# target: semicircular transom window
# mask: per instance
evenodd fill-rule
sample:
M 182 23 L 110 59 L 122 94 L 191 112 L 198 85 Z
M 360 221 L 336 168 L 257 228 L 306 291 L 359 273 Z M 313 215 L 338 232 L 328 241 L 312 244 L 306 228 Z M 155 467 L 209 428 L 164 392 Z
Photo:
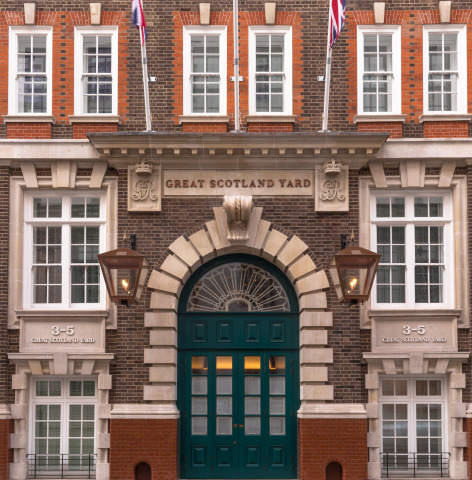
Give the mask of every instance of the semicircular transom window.
M 255 265 L 247 263 L 234 262 L 221 265 L 206 273 L 195 285 L 189 297 L 187 308 L 187 312 L 290 312 L 290 307 L 289 299 L 283 287 L 276 277 L 267 271 Z

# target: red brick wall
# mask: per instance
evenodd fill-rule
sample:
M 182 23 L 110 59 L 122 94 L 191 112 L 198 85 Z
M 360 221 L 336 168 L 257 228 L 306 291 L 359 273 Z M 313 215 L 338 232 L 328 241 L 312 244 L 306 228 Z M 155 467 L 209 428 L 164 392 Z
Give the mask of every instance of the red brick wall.
M 8 124 L 7 131 L 8 138 L 47 138 L 65 136 L 71 137 L 70 124 L 67 116 L 74 114 L 74 52 L 74 27 L 91 25 L 89 3 L 84 3 L 81 11 L 65 11 L 66 5 L 60 3 L 57 11 L 45 11 L 42 4 L 37 4 L 35 24 L 43 26 L 52 26 L 53 32 L 52 67 L 52 109 L 51 114 L 56 118 L 56 124 L 22 124 L 21 128 L 16 124 Z M 113 11 L 104 8 L 101 17 L 101 25 L 112 26 L 118 26 L 118 113 L 121 117 L 122 123 L 126 123 L 128 116 L 128 30 L 130 25 L 128 8 L 122 11 Z M 8 48 L 0 48 L 0 115 L 8 115 Z M 20 10 L 12 12 L 0 7 L 0 41 L 3 46 L 8 46 L 8 26 L 19 25 L 24 25 L 24 10 L 22 6 Z
M 272 124 L 250 125 L 246 124 L 245 117 L 249 114 L 248 69 L 249 52 L 248 50 L 249 26 L 265 25 L 265 15 L 264 11 L 247 12 L 239 11 L 240 19 L 239 31 L 240 49 L 239 53 L 240 65 L 239 75 L 246 79 L 240 83 L 240 113 L 241 129 L 260 132 L 290 131 L 294 130 L 292 124 Z M 275 25 L 292 26 L 292 113 L 300 118 L 302 114 L 302 84 L 303 80 L 302 63 L 301 14 L 297 12 L 277 10 L 276 15 Z M 183 61 L 182 57 L 183 45 L 183 27 L 190 25 L 199 25 L 199 15 L 197 11 L 175 11 L 174 16 L 174 41 L 173 56 L 176 60 L 173 65 L 173 81 L 174 85 L 173 102 L 175 107 L 174 114 L 174 122 L 178 124 L 178 116 L 183 114 Z M 234 56 L 233 43 L 233 27 L 232 12 L 218 12 L 212 10 L 210 16 L 210 25 L 226 25 L 227 29 L 227 114 L 230 118 L 229 130 L 234 129 L 234 82 L 229 81 L 234 72 L 233 62 Z M 208 131 L 208 124 L 195 124 L 194 131 Z M 183 131 L 190 131 L 185 123 Z
M 179 426 L 177 420 L 132 419 L 124 419 L 120 420 L 112 419 L 110 423 L 110 480 L 134 480 L 134 467 L 141 462 L 146 462 L 151 466 L 152 474 L 152 480 L 174 480 L 179 478 L 178 461 L 179 448 L 178 443 L 178 430 Z
M 389 138 L 402 138 L 402 130 L 403 124 L 400 122 L 363 122 L 358 124 L 358 132 L 389 132 Z
M 220 132 L 225 133 L 228 129 L 228 124 L 221 122 L 207 122 L 203 123 L 183 123 L 183 132 L 199 132 L 201 133 L 206 132 Z
M 0 419 L 0 480 L 9 480 L 9 465 L 10 461 L 9 450 L 9 437 L 11 426 L 12 420 Z
M 401 25 L 401 42 L 402 106 L 401 113 L 407 115 L 406 122 L 403 127 L 403 136 L 418 137 L 468 137 L 468 125 L 462 125 L 463 122 L 436 122 L 435 127 L 424 124 L 424 134 L 423 126 L 420 122 L 420 116 L 424 113 L 423 96 L 423 25 L 440 25 L 438 6 L 430 10 L 422 9 L 426 5 L 418 5 L 417 10 L 406 8 L 396 2 L 391 2 L 391 8 L 385 12 L 385 25 Z M 350 123 L 357 113 L 357 25 L 374 25 L 374 19 L 373 10 L 353 10 L 347 16 L 348 28 L 341 33 L 345 35 L 348 44 L 347 49 L 348 60 L 347 65 L 348 90 L 347 95 L 347 118 Z M 472 22 L 469 9 L 462 9 L 459 4 L 451 13 L 451 24 L 467 25 L 470 29 Z M 472 39 L 468 37 L 467 41 L 468 57 L 468 75 L 471 75 L 472 47 Z M 468 88 L 468 110 L 472 102 L 472 89 Z M 374 129 L 368 130 L 365 125 L 362 131 L 378 131 Z
M 293 132 L 293 123 L 273 122 L 249 122 L 248 125 L 248 131 L 251 132 L 265 133 L 276 132 Z
M 424 122 L 424 138 L 436 138 L 459 137 L 469 137 L 469 123 L 466 121 L 461 121 L 453 122 L 449 121 L 443 122 Z
M 87 133 L 96 132 L 117 132 L 117 124 L 108 123 L 73 123 L 73 139 L 80 139 L 87 138 Z
M 51 123 L 12 123 L 7 123 L 7 137 L 11 139 L 51 139 Z
M 299 428 L 298 437 L 298 478 L 302 480 L 324 480 L 326 467 L 331 462 L 338 462 L 342 467 L 344 480 L 367 480 L 367 472 L 368 455 L 367 446 L 367 420 L 349 419 L 299 419 L 298 424 Z

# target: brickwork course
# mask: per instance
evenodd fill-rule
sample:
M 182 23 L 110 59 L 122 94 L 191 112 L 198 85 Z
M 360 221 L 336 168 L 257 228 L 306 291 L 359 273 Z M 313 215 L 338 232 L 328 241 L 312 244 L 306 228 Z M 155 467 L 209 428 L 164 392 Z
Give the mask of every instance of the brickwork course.
M 9 27 L 24 24 L 24 2 L 0 0 L 0 68 L 0 142 L 28 140 L 86 140 L 88 134 L 120 134 L 143 132 L 145 124 L 139 33 L 131 26 L 130 0 L 102 0 L 101 25 L 118 26 L 118 121 L 78 122 L 70 119 L 74 114 L 74 27 L 90 25 L 90 2 L 44 0 L 36 4 L 36 25 L 53 26 L 52 122 L 24 122 L 2 119 L 8 115 L 8 49 Z M 402 120 L 357 122 L 357 26 L 375 25 L 371 0 L 348 0 L 346 24 L 333 50 L 333 57 L 328 128 L 334 132 L 389 133 L 389 139 L 463 140 L 471 137 L 470 120 L 423 120 L 423 26 L 439 24 L 438 1 L 386 1 L 385 25 L 400 25 L 402 42 Z M 277 3 L 275 24 L 292 26 L 292 111 L 295 121 L 249 120 L 248 63 L 248 26 L 265 25 L 264 2 L 241 0 L 239 4 L 240 74 L 246 79 L 240 83 L 241 130 L 251 134 L 312 133 L 320 131 L 323 108 L 324 83 L 316 78 L 324 75 L 328 8 L 327 1 L 288 0 Z M 153 130 L 160 133 L 223 134 L 234 129 L 233 41 L 232 1 L 217 0 L 211 4 L 210 25 L 225 25 L 227 29 L 227 114 L 230 121 L 180 122 L 183 111 L 183 26 L 199 25 L 199 2 L 174 0 L 164 2 L 145 0 L 144 7 L 148 28 L 147 54 L 149 74 L 158 79 L 149 86 Z M 263 208 L 263 219 L 272 222 L 272 228 L 288 236 L 300 238 L 308 246 L 308 254 L 319 270 L 324 270 L 338 247 L 341 234 L 353 235 L 357 243 L 361 236 L 361 203 L 360 180 L 373 178 L 368 166 L 349 170 L 349 211 L 316 212 L 314 198 L 289 196 L 256 197 L 255 206 Z M 186 240 L 213 218 L 213 209 L 222 206 L 222 197 L 162 198 L 161 212 L 133 212 L 128 209 L 128 169 L 122 166 L 108 167 L 106 177 L 118 179 L 116 239 L 121 247 L 127 234 L 138 233 L 137 249 L 146 256 L 152 268 L 158 270 L 169 254 L 169 246 L 182 235 Z M 368 480 L 368 444 L 369 422 L 368 418 L 299 418 L 297 429 L 297 479 L 325 478 L 326 467 L 329 462 L 339 462 L 348 480 Z M 179 420 L 112 418 L 109 423 L 109 480 L 132 480 L 136 464 L 144 461 L 151 466 L 154 480 L 177 480 L 180 474 L 180 429 Z M 327 328 L 327 347 L 333 350 L 333 362 L 328 364 L 327 385 L 333 386 L 333 398 L 326 404 L 335 405 L 353 404 L 365 406 L 371 401 L 366 385 L 367 363 L 363 355 L 372 351 L 370 324 L 361 328 L 362 306 L 340 304 L 333 288 L 326 290 L 327 311 L 333 313 L 333 325 Z M 144 363 L 145 350 L 150 347 L 150 331 L 145 325 L 145 313 L 149 312 L 152 292 L 148 288 L 139 304 L 130 308 L 118 304 L 116 326 L 107 330 L 105 351 L 114 355 L 109 372 L 113 380 L 108 401 L 111 405 L 150 405 L 144 398 L 145 387 L 150 385 L 148 364 Z M 8 291 L 6 287 L 0 290 L 0 405 L 13 405 L 17 399 L 11 385 L 16 366 L 8 359 L 8 354 L 19 353 L 20 330 L 8 328 Z M 0 278 L 5 287 L 9 280 L 10 181 L 25 174 L 16 160 L 8 167 L 0 167 Z M 0 480 L 9 480 L 9 464 L 14 462 L 11 438 L 15 441 L 13 420 L 0 418 Z M 466 232 L 468 246 L 472 240 L 472 167 L 465 167 L 465 161 L 455 169 L 456 176 L 466 176 L 467 199 Z M 472 26 L 472 1 L 453 1 L 451 24 Z M 472 337 L 467 326 L 457 331 L 459 353 L 470 353 Z M 472 421 L 467 417 L 463 422 L 468 445 L 463 454 L 471 475 Z M 465 404 L 472 402 L 470 359 L 460 367 L 467 378 L 461 401 Z M 404 178 L 403 166 L 386 161 L 383 171 L 387 180 Z M 467 78 L 472 79 L 472 37 L 467 33 Z M 52 169 L 38 161 L 36 173 L 38 179 L 52 178 Z M 442 169 L 434 160 L 424 174 L 427 179 L 440 177 Z M 93 171 L 90 163 L 78 169 L 77 177 L 89 178 Z M 472 89 L 468 87 L 467 105 L 472 107 Z M 472 288 L 468 288 L 468 304 L 472 302 Z M 472 272 L 472 260 L 469 254 L 467 268 Z

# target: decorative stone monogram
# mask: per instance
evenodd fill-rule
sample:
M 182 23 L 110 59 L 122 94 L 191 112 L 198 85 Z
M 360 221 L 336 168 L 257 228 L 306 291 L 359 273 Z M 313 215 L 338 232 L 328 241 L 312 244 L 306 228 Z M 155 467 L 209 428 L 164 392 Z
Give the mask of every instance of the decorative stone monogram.
M 149 163 L 145 163 L 144 160 L 134 166 L 128 166 L 128 211 L 161 211 L 161 206 L 160 167 L 156 167 Z
M 133 200 L 138 201 L 145 201 L 148 197 L 153 201 L 157 200 L 158 196 L 157 194 L 152 193 L 155 187 L 152 181 L 148 180 L 138 180 L 134 187 L 134 191 L 132 195 Z
M 250 216 L 253 206 L 252 196 L 246 195 L 226 195 L 224 198 L 223 207 L 226 213 L 228 236 L 227 238 L 230 243 L 239 244 L 243 244 L 247 242 L 248 238 L 248 227 Z
M 349 211 L 348 186 L 348 167 L 333 159 L 317 166 L 315 172 L 315 211 Z
M 341 201 L 345 200 L 344 190 L 344 186 L 340 180 L 325 180 L 321 188 L 320 199 L 324 201 L 330 201 L 336 199 L 336 197 Z

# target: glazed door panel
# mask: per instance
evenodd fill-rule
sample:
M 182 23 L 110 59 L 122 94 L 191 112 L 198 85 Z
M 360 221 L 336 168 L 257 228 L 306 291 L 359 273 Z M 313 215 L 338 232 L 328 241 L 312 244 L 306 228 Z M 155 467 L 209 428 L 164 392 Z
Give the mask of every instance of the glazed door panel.
M 182 414 L 182 448 L 182 477 L 190 478 L 294 478 L 296 474 L 294 459 L 296 453 L 294 445 L 296 428 L 296 419 L 293 411 L 292 384 L 294 378 L 298 387 L 298 377 L 293 375 L 292 358 L 293 353 L 281 351 L 257 353 L 253 351 L 237 352 L 226 351 L 210 352 L 193 351 L 185 353 L 184 367 L 185 391 L 191 394 L 186 396 L 185 410 Z

